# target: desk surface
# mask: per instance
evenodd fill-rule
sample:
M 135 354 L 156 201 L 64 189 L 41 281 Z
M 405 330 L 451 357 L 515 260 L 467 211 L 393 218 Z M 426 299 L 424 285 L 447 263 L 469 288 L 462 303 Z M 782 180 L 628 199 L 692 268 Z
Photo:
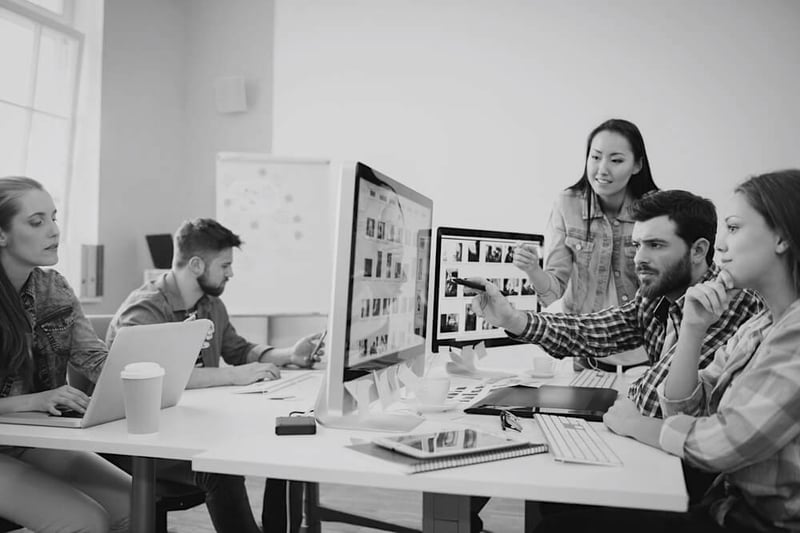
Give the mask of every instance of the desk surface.
M 630 439 L 611 434 L 600 422 L 594 426 L 624 462 L 624 467 L 611 467 L 556 463 L 550 453 L 413 475 L 404 474 L 400 466 L 345 448 L 355 439 L 372 440 L 378 433 L 337 430 L 319 426 L 317 436 L 275 436 L 271 426 L 271 419 L 267 419 L 264 430 L 248 439 L 238 439 L 217 447 L 211 446 L 193 459 L 194 470 L 277 477 L 319 482 L 327 482 L 452 494 L 503 497 L 532 500 L 681 511 L 687 508 L 687 497 L 679 459 Z M 436 430 L 448 426 L 470 426 L 492 431 L 500 429 L 497 417 L 443 413 L 432 416 L 414 431 Z M 513 370 L 530 367 L 530 357 L 537 349 L 527 346 L 498 349 L 486 363 L 486 368 Z M 535 442 L 545 442 L 534 420 L 523 420 L 524 436 Z M 551 382 L 564 383 L 570 379 L 571 369 L 568 361 L 560 364 L 561 373 Z M 279 402 L 271 402 L 272 412 L 285 414 L 287 408 Z
M 230 387 L 186 391 L 178 406 L 162 411 L 159 434 L 149 436 L 130 436 L 123 420 L 86 429 L 54 428 L 0 424 L 0 444 L 80 450 L 177 459 L 192 459 L 195 470 L 421 491 L 465 495 L 478 495 L 549 501 L 681 511 L 686 509 L 687 498 L 679 459 L 629 439 L 610 434 L 601 423 L 595 426 L 624 462 L 623 468 L 557 463 L 547 454 L 413 475 L 404 474 L 396 465 L 347 449 L 353 438 L 371 440 L 377 433 L 355 432 L 318 427 L 318 434 L 309 436 L 275 436 L 273 418 L 312 407 L 321 377 L 317 378 L 297 384 L 292 390 L 297 400 L 269 400 L 264 394 L 237 395 Z M 447 425 L 466 425 L 495 431 L 500 427 L 496 417 L 443 413 L 430 416 L 418 430 L 437 429 Z M 498 349 L 491 357 L 491 367 L 511 369 L 529 368 L 532 346 Z M 524 435 L 541 443 L 544 439 L 533 420 L 523 420 Z M 556 378 L 556 383 L 568 380 L 568 365 L 562 362 L 563 375 Z

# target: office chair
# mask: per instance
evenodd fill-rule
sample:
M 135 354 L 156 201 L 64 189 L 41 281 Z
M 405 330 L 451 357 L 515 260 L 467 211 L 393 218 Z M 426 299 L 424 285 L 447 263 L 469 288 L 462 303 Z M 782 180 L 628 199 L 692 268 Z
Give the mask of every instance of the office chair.
M 335 522 L 351 524 L 374 529 L 399 533 L 421 533 L 418 530 L 337 510 L 323 506 L 319 504 L 319 484 L 315 482 L 305 482 L 305 489 L 304 511 L 305 519 L 305 533 L 321 533 L 320 521 Z
M 190 509 L 205 502 L 205 492 L 195 485 L 165 480 L 156 480 L 156 507 L 155 512 L 156 518 L 155 533 L 167 533 L 167 512 L 176 511 Z M 99 338 L 105 341 L 105 335 L 113 315 L 86 315 Z M 94 385 L 83 375 L 75 371 L 72 367 L 68 367 L 68 380 L 71 385 L 90 394 Z M 0 533 L 7 530 L 2 530 L 2 522 L 0 522 Z

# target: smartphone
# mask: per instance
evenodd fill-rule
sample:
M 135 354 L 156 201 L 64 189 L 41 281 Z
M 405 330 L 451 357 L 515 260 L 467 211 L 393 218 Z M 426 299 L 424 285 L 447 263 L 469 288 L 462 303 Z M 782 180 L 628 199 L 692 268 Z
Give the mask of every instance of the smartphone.
M 484 291 L 486 290 L 484 285 L 480 283 L 471 281 L 461 278 L 451 278 L 447 280 L 456 284 L 471 288 L 475 290 Z
M 315 361 L 319 361 L 317 354 L 323 343 L 327 335 L 327 330 L 324 330 L 317 341 L 310 353 L 310 357 Z

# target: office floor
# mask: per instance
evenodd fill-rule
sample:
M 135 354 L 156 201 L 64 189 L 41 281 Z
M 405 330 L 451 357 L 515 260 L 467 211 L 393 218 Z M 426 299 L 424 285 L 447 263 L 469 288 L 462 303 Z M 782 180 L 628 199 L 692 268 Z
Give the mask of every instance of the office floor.
M 421 520 L 422 498 L 420 493 L 330 484 L 321 484 L 320 489 L 320 498 L 323 505 L 344 511 L 375 518 L 407 527 L 421 529 Z M 523 531 L 523 504 L 522 500 L 500 499 L 492 499 L 481 514 L 486 530 L 497 533 L 518 532 Z M 205 506 L 199 506 L 190 510 L 170 513 L 168 526 L 170 533 L 214 533 Z M 246 484 L 255 516 L 260 520 L 263 479 L 248 477 Z M 344 524 L 326 522 L 321 526 L 324 533 L 364 533 L 375 530 Z

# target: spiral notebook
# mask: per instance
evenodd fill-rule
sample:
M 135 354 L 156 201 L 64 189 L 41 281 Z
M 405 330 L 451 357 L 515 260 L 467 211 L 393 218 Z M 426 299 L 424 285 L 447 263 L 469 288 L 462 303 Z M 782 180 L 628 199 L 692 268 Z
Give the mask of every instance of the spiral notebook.
M 353 444 L 347 447 L 353 450 L 363 453 L 403 466 L 407 473 L 413 474 L 463 466 L 543 453 L 548 451 L 548 444 L 523 442 L 506 448 L 481 452 L 476 452 L 431 459 L 419 459 L 396 452 L 369 442 Z

